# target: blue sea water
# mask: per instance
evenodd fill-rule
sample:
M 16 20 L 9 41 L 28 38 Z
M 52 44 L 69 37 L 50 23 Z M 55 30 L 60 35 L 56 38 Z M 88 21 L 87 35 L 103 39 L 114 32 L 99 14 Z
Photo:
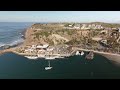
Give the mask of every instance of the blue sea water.
M 33 24 L 34 23 L 22 22 L 0 22 L 0 47 L 6 45 L 11 45 L 11 46 L 21 42 L 23 42 L 23 38 L 21 38 L 22 34 L 29 26 Z
M 51 61 L 51 66 L 54 67 L 50 70 L 45 71 L 45 67 L 48 66 L 48 61 L 44 59 L 30 60 L 22 56 L 11 53 L 5 53 L 7 54 L 0 55 L 0 79 L 120 79 L 120 67 L 117 66 L 104 57 L 96 54 L 93 60 L 87 60 L 85 59 L 85 55 L 83 56 L 72 56 L 68 58 L 60 59 L 58 59 Z M 14 42 L 17 43 L 22 41 L 21 35 L 20 33 L 22 32 L 33 23 L 7 23 L 3 22 L 5 23 L 0 23 L 0 44 L 14 44 Z M 18 42 L 15 42 L 16 41 Z
M 119 79 L 120 77 L 120 68 L 116 66 L 110 62 L 105 58 L 99 55 L 95 55 L 95 57 L 93 60 L 89 61 L 90 60 L 85 60 L 85 55 L 81 57 L 82 56 L 74 56 L 67 58 L 50 61 L 51 65 L 53 68 L 50 70 L 45 70 L 45 67 L 48 66 L 48 61 L 44 59 L 32 60 L 30 60 L 22 56 L 17 55 L 12 53 L 7 53 L 5 54 L 0 56 L 0 79 Z

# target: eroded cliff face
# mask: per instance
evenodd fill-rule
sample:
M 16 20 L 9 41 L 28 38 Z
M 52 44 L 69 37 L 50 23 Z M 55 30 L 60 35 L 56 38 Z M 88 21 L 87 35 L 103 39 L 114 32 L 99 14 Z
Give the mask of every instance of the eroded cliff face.
M 45 43 L 52 45 L 64 44 L 70 41 L 72 41 L 76 42 L 73 40 L 78 39 L 78 41 L 81 37 L 80 38 L 81 34 L 80 31 L 74 30 L 68 30 L 63 28 L 63 26 L 58 25 L 60 24 L 54 24 L 56 25 L 52 24 L 44 25 L 46 24 L 40 25 L 41 24 L 35 25 L 37 24 L 33 25 L 29 28 L 26 30 L 25 37 L 26 38 L 24 43 L 23 45 L 39 44 L 47 44 Z M 86 35 L 90 32 L 88 31 L 84 31 L 83 35 L 86 36 L 88 36 Z M 85 33 L 87 34 L 84 34 Z
M 23 45 L 27 45 L 32 44 L 35 42 L 32 36 L 32 35 L 34 32 L 34 30 L 30 28 L 28 28 L 25 33 L 25 40 L 23 44 Z

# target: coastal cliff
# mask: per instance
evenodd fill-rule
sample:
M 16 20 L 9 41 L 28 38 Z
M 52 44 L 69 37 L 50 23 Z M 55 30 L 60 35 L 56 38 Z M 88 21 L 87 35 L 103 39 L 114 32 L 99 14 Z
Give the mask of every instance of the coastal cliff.
M 25 47 L 28 46 L 32 47 L 32 45 L 42 45 L 47 44 L 53 47 L 59 45 L 77 46 L 79 47 L 77 48 L 81 48 L 90 50 L 94 50 L 97 51 L 93 53 L 100 52 L 102 53 L 98 53 L 101 55 L 112 61 L 119 63 L 120 63 L 120 58 L 119 60 L 120 55 L 118 54 L 115 55 L 111 54 L 106 54 L 103 52 L 108 52 L 112 53 L 112 51 L 118 51 L 120 41 L 118 40 L 119 36 L 119 32 L 118 29 L 114 28 L 113 27 L 114 25 L 112 24 L 112 28 L 106 28 L 100 25 L 98 25 L 95 27 L 93 27 L 98 29 L 89 29 L 87 28 L 89 27 L 91 28 L 93 24 L 88 25 L 88 27 L 80 29 L 80 27 L 78 28 L 77 24 L 72 25 L 72 28 L 71 25 L 63 23 L 57 23 L 41 24 L 37 23 L 35 24 L 34 24 L 26 30 L 25 35 L 25 39 L 22 45 L 13 48 L 16 48 L 14 49 L 8 49 L 4 50 L 4 52 L 1 51 L 2 53 L 7 52 L 14 52 L 15 54 L 15 50 L 22 52 L 23 52 L 29 47 Z M 106 42 L 103 42 L 104 46 L 101 47 L 98 39 L 101 38 L 103 38 L 99 40 L 105 39 L 103 40 L 108 42 Z M 105 47 L 110 45 L 112 47 Z M 110 25 L 109 23 L 109 25 L 107 24 L 109 27 Z M 109 33 L 108 31 L 107 29 L 109 29 Z M 96 27 L 100 26 L 99 28 Z M 108 44 L 105 46 L 106 43 Z M 118 27 L 118 25 L 115 26 Z M 20 48 L 19 49 L 19 50 L 16 49 Z M 62 52 L 64 50 L 63 48 Z M 97 40 L 95 39 L 98 38 Z M 91 27 L 90 26 L 91 25 Z
M 75 40 L 77 35 L 78 39 L 79 39 L 81 35 L 79 34 L 81 34 L 80 31 L 74 30 L 69 30 L 63 29 L 63 27 L 59 25 L 61 24 L 46 24 L 48 25 L 44 24 L 35 24 L 33 25 L 29 28 L 26 30 L 25 37 L 26 38 L 23 44 L 24 45 L 40 44 L 46 44 L 46 43 L 50 45 L 56 45 L 69 43 L 69 41 L 73 41 L 74 38 Z M 86 33 L 85 30 L 84 33 Z

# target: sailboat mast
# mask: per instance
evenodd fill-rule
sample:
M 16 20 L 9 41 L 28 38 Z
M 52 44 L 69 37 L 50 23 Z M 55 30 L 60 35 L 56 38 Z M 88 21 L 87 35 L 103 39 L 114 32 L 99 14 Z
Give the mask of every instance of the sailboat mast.
M 48 65 L 50 68 L 50 61 L 48 61 Z

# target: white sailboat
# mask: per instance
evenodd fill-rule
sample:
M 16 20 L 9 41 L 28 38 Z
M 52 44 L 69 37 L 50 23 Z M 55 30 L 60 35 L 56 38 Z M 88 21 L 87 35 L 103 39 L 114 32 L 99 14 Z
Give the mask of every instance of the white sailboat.
M 45 71 L 46 70 L 52 69 L 52 67 L 50 67 L 50 61 L 48 61 L 48 67 L 45 67 Z
M 54 59 L 55 59 L 55 57 L 45 57 L 45 59 L 51 59 L 49 60 Z
M 82 50 L 81 55 L 81 56 L 85 54 L 84 53 Z
M 80 55 L 79 51 L 76 51 L 76 55 Z
M 26 58 L 31 59 L 37 59 L 39 57 L 35 56 L 25 56 Z

